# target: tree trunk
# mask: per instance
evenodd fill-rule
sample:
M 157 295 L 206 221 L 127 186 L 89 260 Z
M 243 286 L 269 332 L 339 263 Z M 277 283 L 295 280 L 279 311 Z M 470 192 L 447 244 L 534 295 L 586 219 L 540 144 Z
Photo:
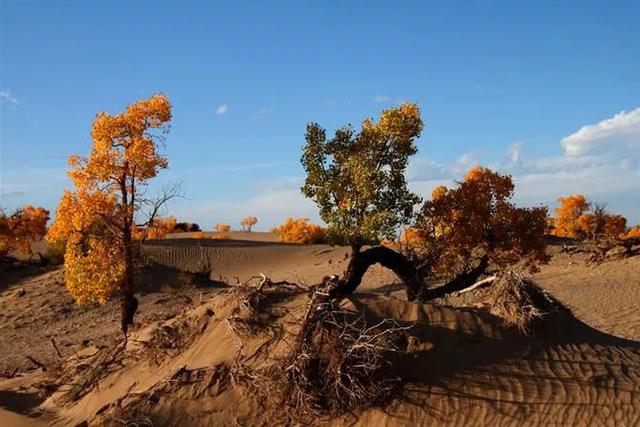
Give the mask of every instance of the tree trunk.
M 477 266 L 468 272 L 459 275 L 447 283 L 439 287 L 435 288 L 424 289 L 418 299 L 422 301 L 427 301 L 443 297 L 448 294 L 462 290 L 473 285 L 486 270 L 489 264 L 489 259 L 487 255 L 484 255 Z
M 390 269 L 404 282 L 407 287 L 407 296 L 409 300 L 414 300 L 418 295 L 421 285 L 415 266 L 403 255 L 393 250 L 383 246 L 372 247 L 361 252 L 359 247 L 355 246 L 347 269 L 343 278 L 338 284 L 338 286 L 331 291 L 330 296 L 335 297 L 351 294 L 356 290 L 369 267 L 378 263 L 385 267 Z
M 138 307 L 138 302 L 134 295 L 134 271 L 132 246 L 131 235 L 125 232 L 124 241 L 124 256 L 125 268 L 123 281 L 121 287 L 121 327 L 124 334 L 126 334 L 129 328 L 133 323 L 134 316 Z

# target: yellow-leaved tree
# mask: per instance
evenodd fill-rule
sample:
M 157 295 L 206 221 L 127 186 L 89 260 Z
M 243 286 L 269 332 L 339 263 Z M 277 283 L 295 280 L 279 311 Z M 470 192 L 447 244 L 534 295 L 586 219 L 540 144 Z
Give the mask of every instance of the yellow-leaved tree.
M 159 148 L 164 142 L 171 118 L 171 104 L 164 94 L 158 94 L 131 104 L 124 112 L 114 115 L 103 113 L 97 114 L 92 127 L 93 146 L 89 157 L 71 156 L 69 160 L 70 169 L 68 173 L 76 190 L 65 190 L 56 212 L 55 220 L 47 235 L 47 239 L 52 242 L 65 242 L 65 280 L 68 289 L 78 303 L 93 302 L 104 303 L 111 295 L 120 294 L 122 315 L 121 326 L 125 334 L 132 323 L 138 304 L 135 294 L 134 267 L 139 250 L 140 240 L 134 240 L 136 229 L 155 225 L 160 208 L 170 199 L 178 194 L 178 187 L 163 190 L 157 197 L 151 198 L 147 195 L 147 184 L 160 170 L 168 167 L 168 160 L 159 153 Z
M 46 225 L 49 218 L 49 212 L 43 208 L 28 205 L 18 209 L 9 215 L 0 209 L 0 256 L 5 256 L 10 252 L 16 250 L 24 254 L 32 254 L 32 243 L 42 238 L 46 232 Z

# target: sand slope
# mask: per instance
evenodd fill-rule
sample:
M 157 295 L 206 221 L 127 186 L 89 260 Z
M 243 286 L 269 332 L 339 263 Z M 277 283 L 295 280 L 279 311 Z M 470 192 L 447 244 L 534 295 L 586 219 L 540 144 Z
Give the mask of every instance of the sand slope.
M 377 266 L 368 273 L 361 291 L 342 303 L 346 309 L 364 311 L 370 319 L 391 318 L 414 324 L 417 344 L 395 364 L 408 382 L 396 400 L 384 412 L 376 408 L 333 422 L 338 424 L 379 425 L 479 425 L 564 424 L 633 425 L 640 423 L 640 340 L 640 258 L 607 262 L 596 268 L 587 267 L 579 258 L 556 253 L 553 261 L 534 278 L 570 309 L 554 312 L 534 335 L 528 338 L 502 326 L 501 321 L 482 309 L 415 304 L 404 301 L 391 273 Z M 149 359 L 139 343 L 130 343 L 122 366 L 100 381 L 99 388 L 69 407 L 56 402 L 55 394 L 44 401 L 34 387 L 42 375 L 24 356 L 29 353 L 49 366 L 58 360 L 49 339 L 54 336 L 65 358 L 117 339 L 117 306 L 76 308 L 60 284 L 59 270 L 21 277 L 3 274 L 0 285 L 0 345 L 6 350 L 0 373 L 19 369 L 17 378 L 0 380 L 0 417 L 13 425 L 30 422 L 66 425 L 88 420 L 104 422 L 112 411 L 112 404 L 126 394 L 153 392 L 155 404 L 147 411 L 156 424 L 183 425 L 271 425 L 279 420 L 277 408 L 273 412 L 260 408 L 247 392 L 233 386 L 225 379 L 235 356 L 235 340 L 223 323 L 229 312 L 229 299 L 218 289 L 166 288 L 177 279 L 164 271 L 148 280 L 155 282 L 141 296 L 140 324 L 135 329 L 136 339 L 144 341 L 166 322 L 187 322 L 198 327 L 198 334 L 178 352 L 160 358 L 160 363 Z M 214 276 L 244 279 L 263 272 L 273 278 L 316 284 L 326 274 L 341 274 L 346 266 L 347 249 L 324 246 L 295 246 L 266 241 L 252 242 L 179 239 L 155 242 L 147 249 L 151 258 L 167 265 L 195 271 L 203 254 L 210 260 Z M 307 296 L 299 293 L 285 303 L 295 311 L 304 309 Z M 257 349 L 262 341 L 257 337 L 247 348 Z

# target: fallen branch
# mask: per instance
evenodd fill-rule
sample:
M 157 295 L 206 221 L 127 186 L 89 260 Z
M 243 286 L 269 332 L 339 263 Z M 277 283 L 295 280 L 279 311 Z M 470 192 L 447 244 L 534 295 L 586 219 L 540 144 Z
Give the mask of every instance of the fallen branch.
M 31 356 L 29 355 L 24 356 L 29 360 L 35 365 L 39 368 L 40 368 L 45 372 L 47 371 L 47 367 L 42 363 Z
M 464 293 L 472 291 L 479 288 L 487 285 L 495 281 L 498 277 L 499 276 L 493 275 L 477 282 L 471 286 L 455 293 L 453 294 L 457 296 Z
M 58 348 L 54 338 L 52 336 L 51 338 L 51 342 L 59 358 L 63 358 L 62 354 L 61 353 Z

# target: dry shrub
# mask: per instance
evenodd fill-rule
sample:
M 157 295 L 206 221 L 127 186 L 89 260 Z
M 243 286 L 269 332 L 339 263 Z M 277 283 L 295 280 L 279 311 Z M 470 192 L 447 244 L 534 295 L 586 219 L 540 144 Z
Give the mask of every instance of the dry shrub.
M 196 231 L 198 232 L 194 232 L 192 236 L 193 239 L 202 239 L 206 238 L 206 237 L 205 233 L 201 231 Z
M 556 303 L 548 293 L 531 281 L 512 271 L 507 271 L 499 276 L 497 280 L 488 289 L 488 294 L 492 314 L 500 317 L 507 326 L 516 328 L 522 333 L 526 335 L 531 333 L 536 323 L 547 314 L 555 309 Z
M 322 293 L 316 292 L 303 319 L 294 342 L 286 354 L 269 365 L 253 370 L 249 369 L 240 361 L 232 373 L 235 382 L 246 383 L 265 407 L 284 408 L 291 422 L 306 423 L 322 417 L 335 417 L 388 402 L 401 382 L 400 377 L 395 374 L 388 355 L 400 351 L 400 344 L 406 341 L 406 329 L 391 320 L 383 320 L 372 326 L 368 325 L 362 314 L 341 310 L 333 306 L 333 302 L 319 301 L 325 299 Z

